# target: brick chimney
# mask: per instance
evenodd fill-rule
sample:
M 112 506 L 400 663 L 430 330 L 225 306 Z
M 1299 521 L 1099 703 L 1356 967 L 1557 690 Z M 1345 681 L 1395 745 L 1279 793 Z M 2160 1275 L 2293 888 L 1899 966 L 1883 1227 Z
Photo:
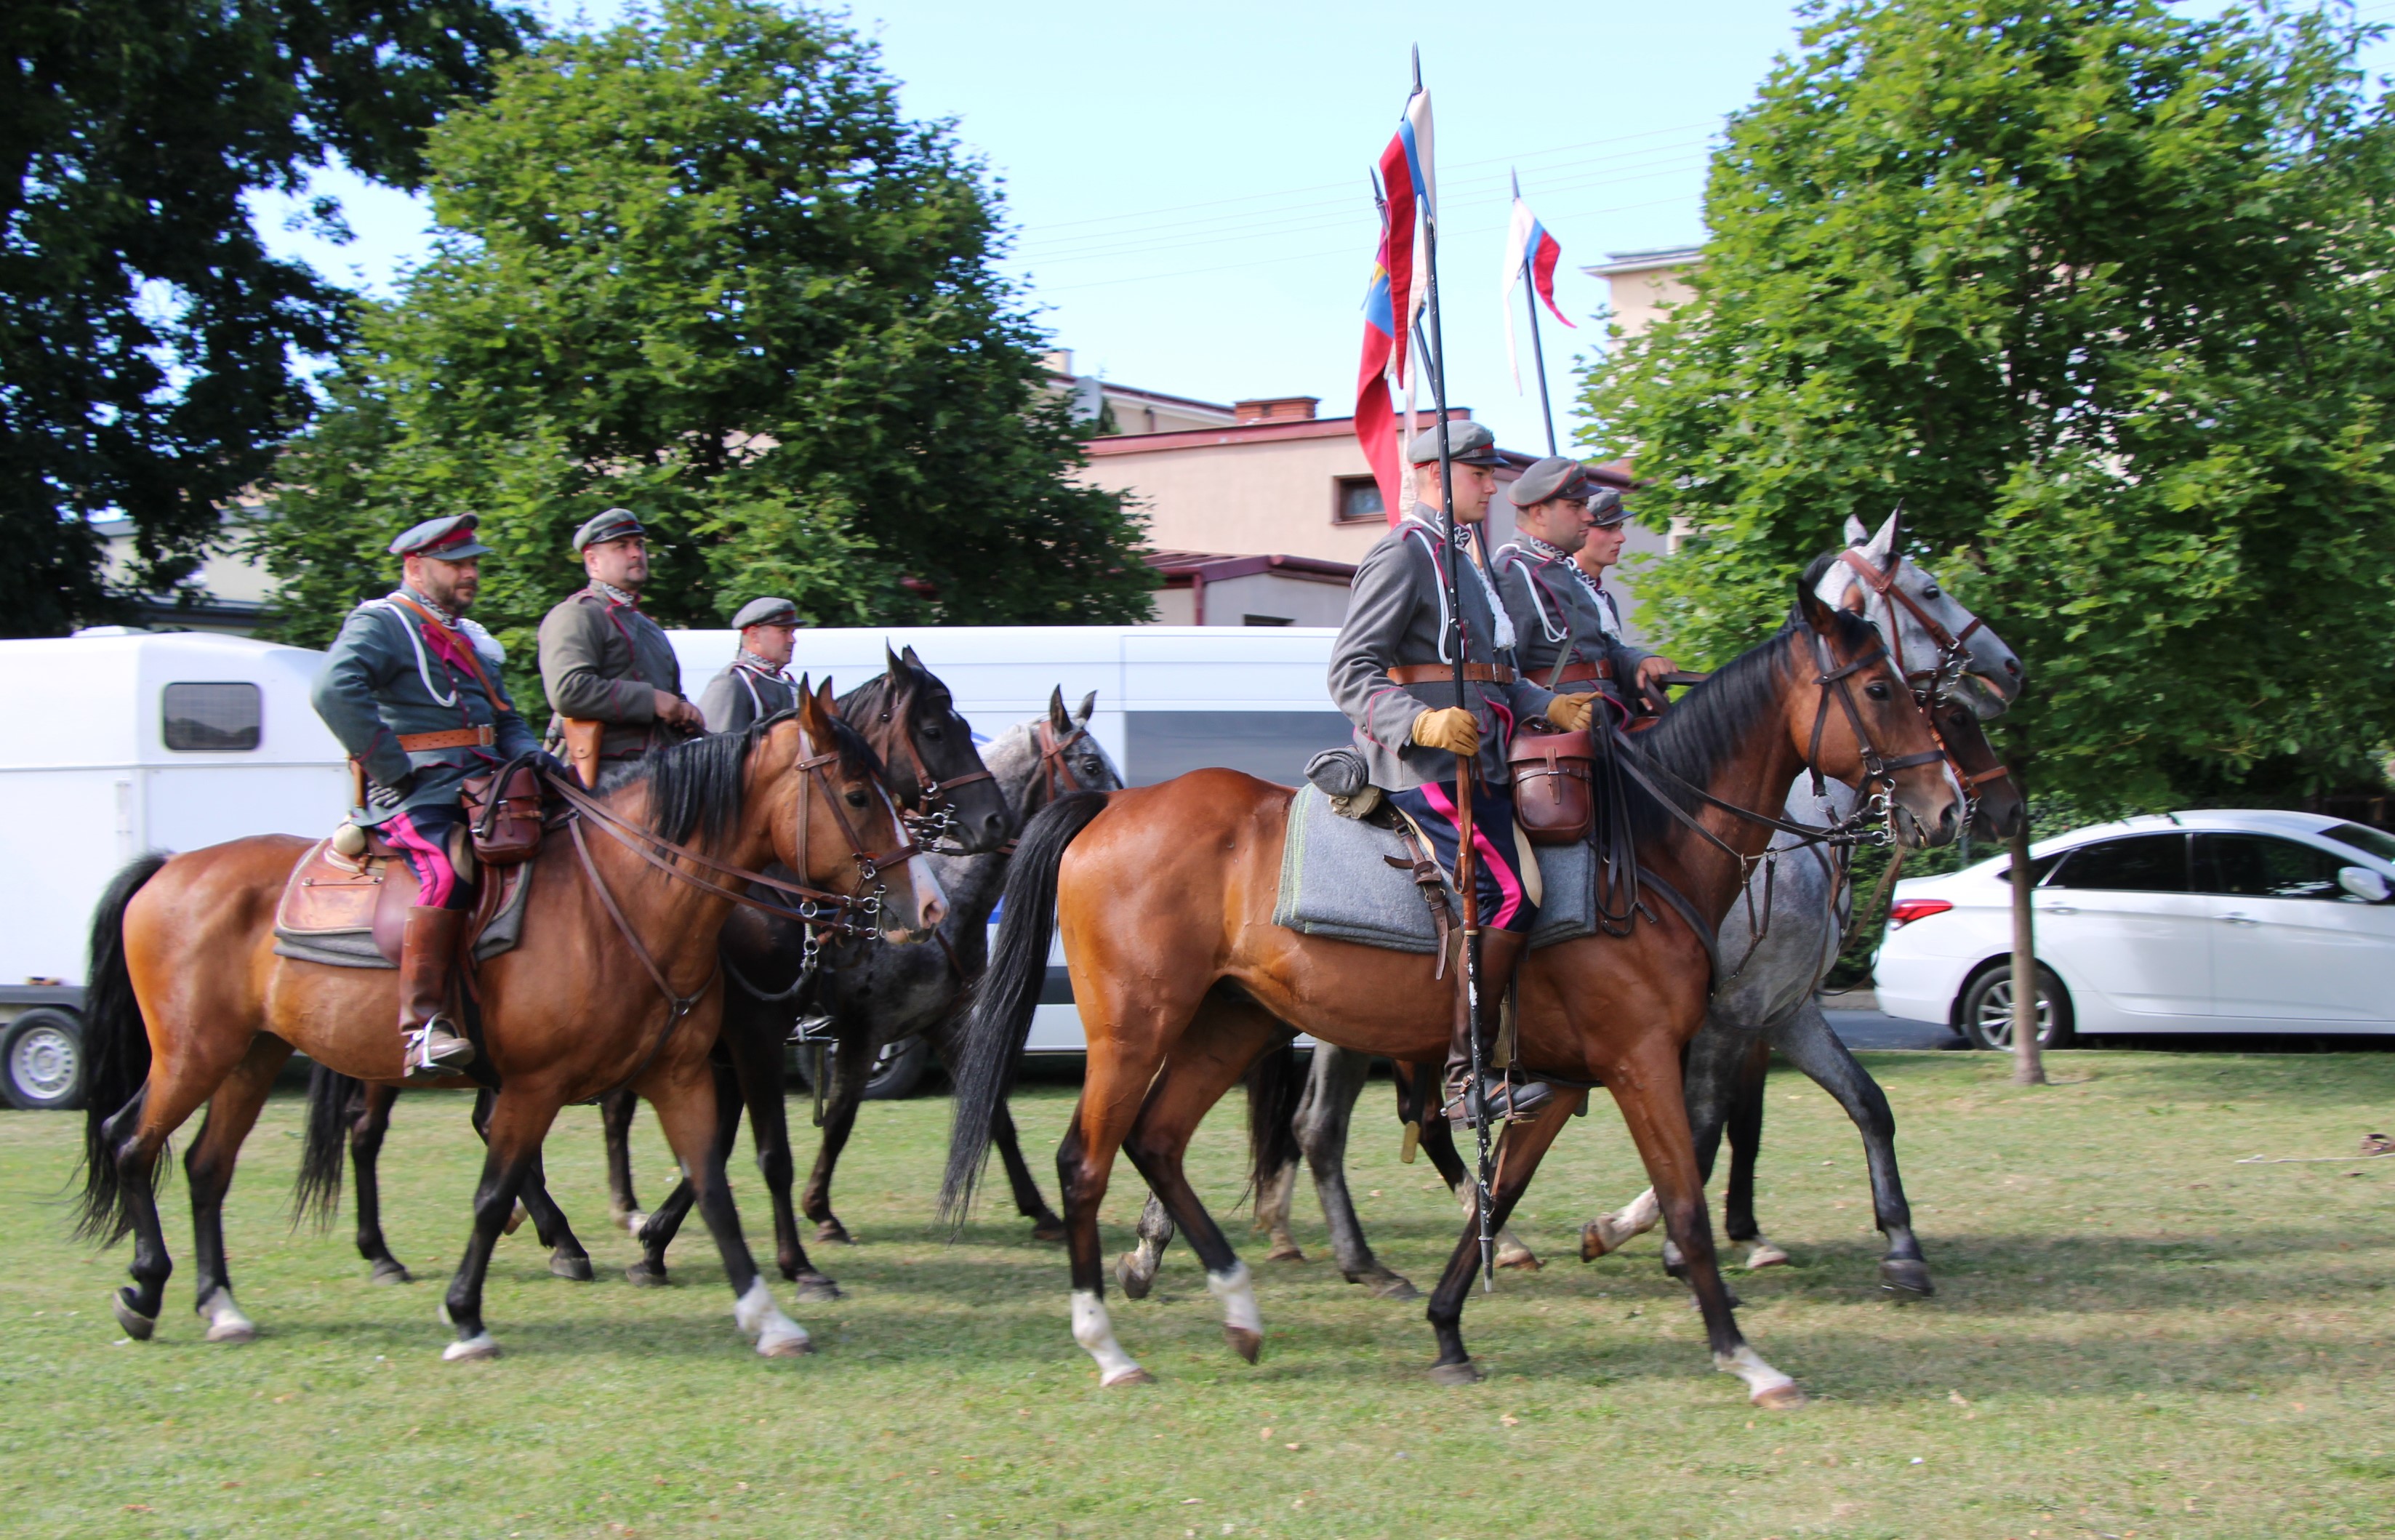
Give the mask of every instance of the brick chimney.
M 1234 405 L 1236 420 L 1241 423 L 1301 420 L 1314 419 L 1320 399 L 1309 396 L 1277 397 L 1237 401 Z

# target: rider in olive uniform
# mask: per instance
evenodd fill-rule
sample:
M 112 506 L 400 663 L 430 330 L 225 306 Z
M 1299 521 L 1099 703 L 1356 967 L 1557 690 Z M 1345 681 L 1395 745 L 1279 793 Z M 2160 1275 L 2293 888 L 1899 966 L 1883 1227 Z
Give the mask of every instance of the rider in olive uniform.
M 744 730 L 756 722 L 792 709 L 797 705 L 797 685 L 786 670 L 792 654 L 798 617 L 794 604 L 786 598 L 769 597 L 753 600 L 736 614 L 734 623 L 742 639 L 734 658 L 708 684 L 699 703 L 709 734 Z
M 628 510 L 607 510 L 581 525 L 573 541 L 592 581 L 548 612 L 538 631 L 538 659 L 549 699 L 558 713 L 549 725 L 549 739 L 562 742 L 563 717 L 603 723 L 594 781 L 603 789 L 656 743 L 668 743 L 703 728 L 701 713 L 681 696 L 678 659 L 662 629 L 637 607 L 649 575 L 644 529 Z
M 1516 662 L 1535 683 L 1562 693 L 1601 693 L 1620 707 L 1635 697 L 1639 686 L 1660 687 L 1661 677 L 1674 670 L 1670 661 L 1625 642 L 1611 598 L 1573 559 L 1595 528 L 1609 527 L 1629 517 L 1617 492 L 1591 482 L 1579 460 L 1557 456 L 1533 464 L 1507 491 L 1515 508 L 1516 539 L 1497 550 L 1494 564 L 1498 589 L 1515 628 Z M 1558 678 L 1555 670 L 1568 646 L 1571 653 Z
M 485 775 L 538 746 L 506 693 L 501 644 L 463 614 L 476 595 L 479 559 L 490 551 L 475 538 L 476 515 L 463 514 L 418 524 L 400 536 L 388 549 L 404 559 L 404 583 L 393 594 L 361 604 L 349 616 L 312 687 L 313 707 L 369 777 L 368 804 L 352 818 L 377 830 L 404 858 L 419 883 L 418 903 L 406 919 L 400 966 L 401 1029 L 407 1042 L 404 1062 L 408 1078 L 432 1078 L 472 1060 L 474 1049 L 446 1016 L 450 980 L 472 890 L 457 867 L 468 836 L 459 787 L 468 775 Z
M 1590 706 L 1579 696 L 1556 696 L 1515 673 L 1513 629 L 1486 576 L 1466 551 L 1457 558 L 1465 682 L 1461 701 L 1454 684 L 1438 476 L 1438 428 L 1419 434 L 1409 450 L 1422 499 L 1366 557 L 1355 575 L 1347 617 L 1334 646 L 1329 679 L 1331 698 L 1355 724 L 1354 738 L 1375 785 L 1421 829 L 1451 871 L 1459 844 L 1455 754 L 1472 755 L 1475 868 L 1480 937 L 1478 1029 L 1488 1042 L 1535 915 L 1520 874 L 1503 747 L 1515 723 L 1539 714 L 1570 729 L 1586 722 Z M 1500 460 L 1487 428 L 1458 421 L 1447 427 L 1458 533 L 1484 520 Z M 1491 1075 L 1479 1089 L 1494 1116 L 1527 1118 L 1550 1096 L 1547 1086 L 1534 1082 L 1512 1087 Z M 1449 1119 L 1461 1123 L 1473 1117 L 1469 1042 L 1457 1030 L 1445 1072 Z

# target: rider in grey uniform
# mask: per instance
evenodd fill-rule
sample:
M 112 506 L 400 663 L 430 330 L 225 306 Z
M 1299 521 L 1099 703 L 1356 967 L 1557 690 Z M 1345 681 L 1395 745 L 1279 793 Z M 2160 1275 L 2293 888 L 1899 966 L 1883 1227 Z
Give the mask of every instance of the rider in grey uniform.
M 1525 674 L 1539 684 L 1562 693 L 1599 693 L 1625 710 L 1642 688 L 1660 689 L 1661 677 L 1674 670 L 1670 660 L 1626 643 L 1611 596 L 1573 560 L 1595 530 L 1616 526 L 1629 516 L 1617 491 L 1592 482 L 1581 462 L 1565 456 L 1537 461 L 1507 490 L 1515 512 L 1516 539 L 1499 549 L 1494 562 L 1497 585 L 1515 631 L 1515 658 Z
M 700 711 L 681 696 L 679 661 L 662 629 L 637 607 L 649 573 L 644 530 L 631 511 L 619 508 L 605 511 L 583 524 L 573 540 L 591 582 L 551 609 L 538 628 L 538 661 L 548 696 L 557 713 L 549 729 L 551 740 L 562 742 L 564 717 L 603 724 L 593 783 L 602 789 L 615 783 L 654 745 L 673 742 L 703 729 Z
M 733 621 L 741 635 L 740 648 L 734 659 L 708 683 L 699 701 L 708 733 L 721 733 L 744 730 L 754 723 L 796 707 L 798 687 L 786 670 L 793 652 L 798 616 L 794 604 L 786 598 L 767 597 L 753 600 L 739 611 Z
M 1355 575 L 1347 617 L 1334 646 L 1329 679 L 1331 699 L 1355 724 L 1354 738 L 1376 786 L 1423 831 L 1440 863 L 1453 871 L 1460 842 L 1456 755 L 1471 755 L 1475 890 L 1480 928 L 1478 1031 L 1491 1042 L 1500 1009 L 1536 914 L 1519 869 L 1504 748 L 1515 723 L 1540 714 L 1569 729 L 1586 723 L 1590 706 L 1579 696 L 1557 696 L 1515 674 L 1513 629 L 1485 574 L 1466 551 L 1458 555 L 1457 589 L 1466 683 L 1458 699 L 1444 570 L 1448 555 L 1439 507 L 1438 429 L 1419 434 L 1409 451 L 1422 499 L 1366 557 Z M 1500 459 L 1486 427 L 1459 421 L 1447 429 L 1453 474 L 1452 501 L 1460 534 L 1485 518 Z M 1492 1074 L 1478 1088 L 1493 1117 L 1517 1119 L 1531 1116 L 1552 1093 L 1541 1082 L 1507 1086 Z M 1469 1042 L 1458 1026 L 1446 1066 L 1447 1115 L 1454 1123 L 1473 1120 Z

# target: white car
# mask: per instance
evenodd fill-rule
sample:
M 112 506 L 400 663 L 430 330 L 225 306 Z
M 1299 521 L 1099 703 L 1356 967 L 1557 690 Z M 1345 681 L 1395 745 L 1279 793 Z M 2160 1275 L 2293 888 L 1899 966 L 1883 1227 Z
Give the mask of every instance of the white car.
M 2395 1034 L 2395 834 L 2320 815 L 2269 810 L 2212 810 L 2145 816 L 2075 830 L 2031 846 L 2041 1042 L 2061 1045 L 2076 1034 L 2296 1032 L 2309 1034 Z M 2008 1046 L 2012 1005 L 2010 860 L 2003 856 L 1954 873 L 1898 883 L 1887 933 L 1873 962 L 1879 1008 L 1895 1016 L 1947 1023 L 1978 1047 Z

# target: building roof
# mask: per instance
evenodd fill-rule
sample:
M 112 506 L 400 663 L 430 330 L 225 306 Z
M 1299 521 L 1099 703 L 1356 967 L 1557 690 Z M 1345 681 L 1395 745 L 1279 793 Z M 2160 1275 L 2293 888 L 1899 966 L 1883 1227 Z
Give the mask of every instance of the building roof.
M 1177 551 L 1150 551 L 1145 560 L 1169 580 L 1199 578 L 1210 582 L 1269 572 L 1308 581 L 1351 583 L 1356 569 L 1354 564 L 1310 557 L 1277 554 L 1255 555 Z
M 1694 246 L 1606 253 L 1605 262 L 1586 266 L 1582 271 L 1590 275 L 1606 277 L 1694 265 L 1702 259 L 1702 247 Z

